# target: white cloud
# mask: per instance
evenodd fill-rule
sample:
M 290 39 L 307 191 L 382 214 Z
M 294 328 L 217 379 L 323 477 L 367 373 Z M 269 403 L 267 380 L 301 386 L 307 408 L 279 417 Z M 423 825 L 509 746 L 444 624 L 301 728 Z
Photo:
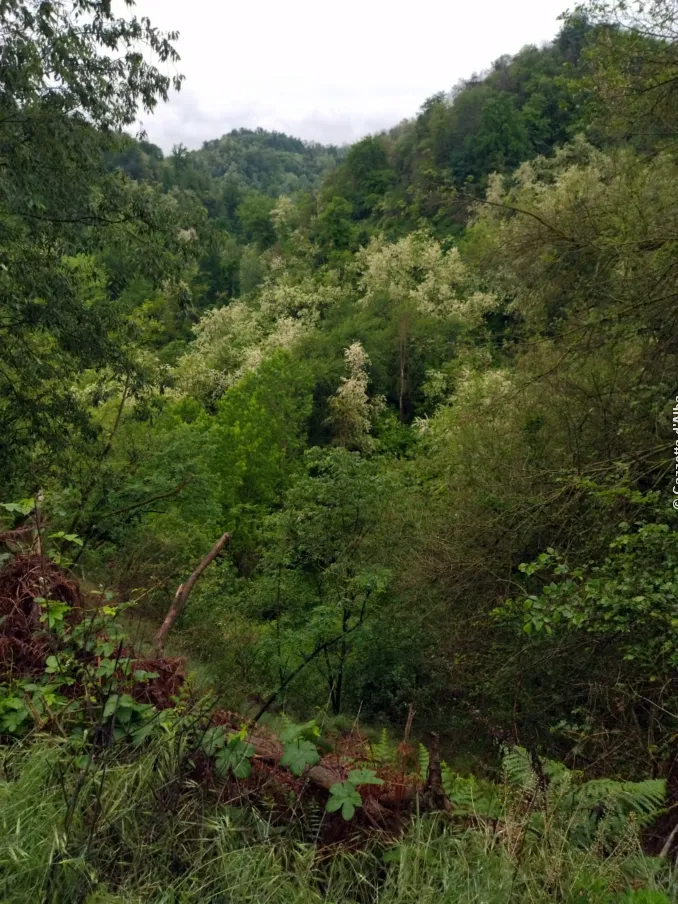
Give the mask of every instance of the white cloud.
M 558 28 L 557 17 L 567 0 L 447 0 L 419 0 L 417 4 L 400 0 L 346 0 L 332 4 L 318 0 L 259 0 L 246 4 L 208 0 L 137 0 L 137 14 L 148 15 L 157 27 L 180 30 L 178 47 L 182 60 L 177 69 L 186 75 L 185 88 L 143 122 L 149 138 L 167 151 L 180 140 L 191 149 L 238 127 L 277 129 L 310 140 L 337 143 L 350 142 L 370 132 L 395 125 L 404 118 L 414 115 L 424 99 L 487 67 L 498 55 L 517 52 L 523 45 L 551 40 Z

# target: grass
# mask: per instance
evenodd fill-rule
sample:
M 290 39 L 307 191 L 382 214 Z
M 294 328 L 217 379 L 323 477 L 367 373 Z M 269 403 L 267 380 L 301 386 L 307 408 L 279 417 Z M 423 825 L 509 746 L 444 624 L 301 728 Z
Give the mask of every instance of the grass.
M 47 738 L 6 751 L 0 770 L 0 900 L 5 904 L 131 904 L 142 901 L 157 904 L 381 904 L 553 904 L 604 904 L 631 901 L 659 904 L 678 900 L 666 862 L 647 858 L 642 854 L 636 833 L 630 830 L 612 850 L 580 849 L 556 831 L 531 838 L 521 812 L 507 813 L 500 823 L 442 816 L 416 818 L 402 839 L 362 838 L 357 848 L 318 849 L 295 826 L 275 824 L 262 808 L 228 805 L 188 776 L 182 765 L 181 739 L 160 743 L 130 760 L 110 758 L 91 766 L 76 765 L 63 743 Z

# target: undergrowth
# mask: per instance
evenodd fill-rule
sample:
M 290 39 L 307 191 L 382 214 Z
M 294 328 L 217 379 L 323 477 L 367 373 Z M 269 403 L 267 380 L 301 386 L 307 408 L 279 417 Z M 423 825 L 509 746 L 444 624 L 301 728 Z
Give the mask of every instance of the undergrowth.
M 335 902 L 339 904 L 387 904 L 545 902 L 576 904 L 634 901 L 659 904 L 678 900 L 667 860 L 648 858 L 641 851 L 637 821 L 628 818 L 611 843 L 602 826 L 582 845 L 570 831 L 570 820 L 544 818 L 537 824 L 529 797 L 506 793 L 494 817 L 469 812 L 415 817 L 402 839 L 376 834 L 367 840 L 349 839 L 336 846 L 318 846 L 300 826 L 278 824 L 261 806 L 244 807 L 189 776 L 180 739 L 159 741 L 132 759 L 108 758 L 78 767 L 62 741 L 51 739 L 5 749 L 0 771 L 0 899 L 7 904 L 22 904 L 29 901 L 122 904 L 137 902 L 238 904 Z

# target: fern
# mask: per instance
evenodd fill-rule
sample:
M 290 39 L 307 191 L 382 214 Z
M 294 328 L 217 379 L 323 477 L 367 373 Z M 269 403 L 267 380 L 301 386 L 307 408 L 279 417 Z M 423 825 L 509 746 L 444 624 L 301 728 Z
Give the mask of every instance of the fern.
M 422 781 L 426 781 L 429 768 L 430 757 L 428 749 L 424 745 L 420 743 L 418 747 L 418 760 L 420 777 Z
M 630 828 L 651 823 L 665 804 L 665 781 L 651 779 L 638 782 L 620 782 L 608 779 L 597 779 L 582 783 L 577 773 L 573 773 L 560 763 L 539 759 L 540 768 L 549 783 L 543 806 L 552 813 L 569 839 L 578 846 L 589 846 L 597 839 L 608 845 L 615 845 L 627 834 Z M 539 778 L 529 754 L 524 748 L 516 747 L 504 753 L 502 766 L 507 784 L 522 794 L 536 789 Z M 540 834 L 544 824 L 542 815 L 537 811 L 530 814 L 530 828 Z
M 644 822 L 651 821 L 663 806 L 665 797 L 665 781 L 661 779 L 649 779 L 638 782 L 617 782 L 605 779 L 600 779 L 587 782 L 578 789 L 577 794 L 578 802 L 591 806 L 602 804 L 608 809 L 612 808 L 623 814 L 627 815 L 633 812 Z
M 373 746 L 372 751 L 373 758 L 375 762 L 384 764 L 389 763 L 393 760 L 394 756 L 391 744 L 389 740 L 387 729 L 384 728 L 381 730 L 379 742 Z
M 545 778 L 550 786 L 569 786 L 573 777 L 573 773 L 561 763 L 541 757 L 538 758 L 540 774 L 537 773 L 531 754 L 524 747 L 516 746 L 509 749 L 505 747 L 502 763 L 505 778 L 508 784 L 523 791 L 533 791 L 537 786 L 541 778 Z
M 441 765 L 441 776 L 443 789 L 453 808 L 455 815 L 462 816 L 467 816 L 471 815 L 488 818 L 496 818 L 500 813 L 499 799 L 495 788 L 488 783 L 482 783 L 472 776 L 466 777 L 457 774 L 443 761 Z
M 524 748 L 518 746 L 505 750 L 502 761 L 502 766 L 505 778 L 508 784 L 523 791 L 531 791 L 536 788 L 538 779 L 528 753 Z
M 622 839 L 632 825 L 639 826 L 647 825 L 656 817 L 663 807 L 665 799 L 665 782 L 656 778 L 638 782 L 621 782 L 605 779 L 599 779 L 587 782 L 563 797 L 559 804 L 559 811 L 570 820 L 568 835 L 572 841 L 580 845 L 588 845 L 597 837 L 607 845 L 614 845 Z
M 284 711 L 281 711 L 279 715 L 281 726 L 281 731 L 287 728 L 292 725 L 292 721 L 287 715 Z
M 325 808 L 314 797 L 309 797 L 306 801 L 304 811 L 305 819 L 306 823 L 305 828 L 305 836 L 309 842 L 316 843 L 320 835 L 325 814 Z

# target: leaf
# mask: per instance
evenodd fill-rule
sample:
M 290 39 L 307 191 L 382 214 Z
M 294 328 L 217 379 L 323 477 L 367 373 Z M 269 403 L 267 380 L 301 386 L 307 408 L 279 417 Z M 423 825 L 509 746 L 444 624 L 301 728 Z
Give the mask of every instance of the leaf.
M 147 671 L 142 669 L 138 669 L 134 671 L 134 680 L 138 682 L 143 682 L 148 681 L 159 678 L 159 673 L 151 671 Z
M 345 781 L 331 786 L 330 791 L 330 797 L 326 805 L 327 812 L 334 812 L 341 809 L 342 817 L 347 821 L 353 817 L 356 807 L 362 806 L 362 798 L 350 781 Z
M 120 695 L 116 694 L 111 694 L 107 700 L 104 708 L 103 715 L 103 719 L 105 720 L 112 716 L 117 710 Z
M 349 771 L 348 777 L 348 781 L 355 786 L 368 784 L 373 785 L 383 785 L 384 781 L 376 775 L 374 770 L 366 768 L 357 769 Z
M 305 740 L 301 740 L 285 745 L 283 756 L 281 759 L 281 764 L 289 767 L 293 774 L 301 776 L 306 768 L 317 763 L 320 759 L 316 746 L 312 742 Z
M 304 739 L 309 740 L 320 735 L 320 731 L 316 724 L 315 719 L 300 725 L 299 724 L 289 723 L 280 734 L 280 740 L 285 744 L 296 742 Z
M 113 675 L 115 671 L 115 664 L 114 660 L 108 659 L 103 659 L 98 667 L 95 672 L 95 677 L 109 677 Z
M 20 501 L 21 502 L 0 503 L 0 506 L 10 512 L 17 513 L 24 515 L 27 515 L 31 513 L 35 507 L 35 500 L 32 498 L 28 498 Z
M 149 719 L 132 733 L 133 744 L 136 746 L 140 745 L 153 730 L 155 726 L 155 722 L 153 719 Z
M 49 539 L 61 539 L 75 544 L 82 547 L 84 541 L 74 534 L 68 534 L 63 531 L 57 532 L 49 535 Z
M 424 745 L 420 743 L 418 749 L 418 755 L 419 773 L 422 780 L 425 781 L 427 777 L 429 768 L 430 757 L 428 749 Z
M 219 726 L 214 726 L 206 731 L 202 739 L 201 746 L 204 752 L 209 756 L 213 756 L 221 749 L 225 746 L 226 741 L 223 728 Z
M 236 778 L 246 779 L 251 774 L 251 764 L 250 759 L 254 755 L 255 749 L 253 745 L 235 736 L 228 740 L 228 744 L 216 755 L 215 763 L 218 773 L 222 774 L 229 769 Z

